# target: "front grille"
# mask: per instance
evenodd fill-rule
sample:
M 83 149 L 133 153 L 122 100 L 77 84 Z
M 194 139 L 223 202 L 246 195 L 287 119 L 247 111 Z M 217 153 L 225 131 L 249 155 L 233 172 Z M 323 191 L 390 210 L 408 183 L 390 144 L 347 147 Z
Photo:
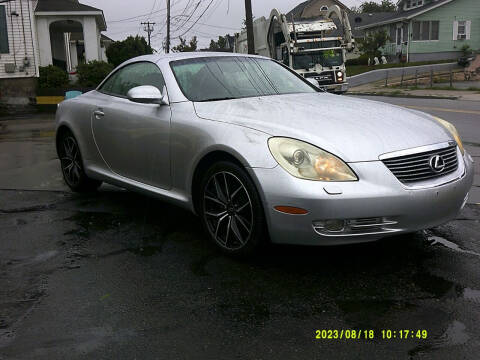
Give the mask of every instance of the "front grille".
M 335 82 L 335 77 L 334 72 L 323 72 L 319 74 L 317 73 L 305 73 L 304 76 L 306 78 L 313 78 L 318 81 L 319 85 L 324 85 L 331 84 Z
M 334 73 L 332 72 L 325 72 L 320 74 L 319 75 L 314 77 L 317 81 L 318 81 L 319 85 L 324 85 L 334 83 L 335 81 Z
M 457 148 L 455 144 L 448 147 L 431 151 L 382 160 L 383 162 L 394 175 L 403 183 L 409 183 L 426 180 L 443 176 L 453 172 L 458 168 Z M 444 163 L 444 168 L 440 171 L 435 171 L 430 164 L 432 158 L 437 155 L 439 155 L 442 159 Z

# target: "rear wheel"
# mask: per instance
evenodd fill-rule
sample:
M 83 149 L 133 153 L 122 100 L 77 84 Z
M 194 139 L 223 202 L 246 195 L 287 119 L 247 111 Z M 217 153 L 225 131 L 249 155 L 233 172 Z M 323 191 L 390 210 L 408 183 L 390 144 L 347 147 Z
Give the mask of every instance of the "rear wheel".
M 61 162 L 61 167 L 64 179 L 66 183 L 70 188 L 72 190 L 76 192 L 86 192 L 95 191 L 103 183 L 100 181 L 92 179 L 87 176 L 84 170 L 82 158 L 78 144 L 73 134 L 69 131 L 65 131 L 61 136 L 58 146 L 58 155 Z
M 220 249 L 228 254 L 237 255 L 250 255 L 257 251 L 265 242 L 266 235 L 264 215 L 260 198 L 254 184 L 244 169 L 231 162 L 222 161 L 215 164 L 207 171 L 201 183 L 200 200 L 200 213 L 205 230 L 210 238 Z

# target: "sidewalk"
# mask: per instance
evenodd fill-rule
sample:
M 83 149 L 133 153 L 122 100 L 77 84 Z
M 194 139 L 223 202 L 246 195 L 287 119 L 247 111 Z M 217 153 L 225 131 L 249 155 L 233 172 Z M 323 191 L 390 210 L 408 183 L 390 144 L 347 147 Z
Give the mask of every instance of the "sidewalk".
M 385 83 L 384 80 L 350 88 L 347 94 L 352 95 L 374 95 L 381 96 L 404 97 L 431 98 L 444 99 L 471 101 L 480 101 L 480 91 L 474 90 L 473 91 L 467 90 L 445 90 L 425 88 L 421 89 L 414 89 L 406 87 L 405 88 L 395 87 L 385 87 Z

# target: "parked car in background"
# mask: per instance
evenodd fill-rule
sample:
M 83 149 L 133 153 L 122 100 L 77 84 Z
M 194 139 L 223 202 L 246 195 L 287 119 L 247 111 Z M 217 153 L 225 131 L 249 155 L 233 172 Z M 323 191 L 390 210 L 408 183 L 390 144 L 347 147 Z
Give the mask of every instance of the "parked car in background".
M 332 245 L 372 241 L 392 235 L 411 232 L 439 225 L 453 219 L 466 202 L 473 179 L 472 158 L 465 151 L 455 128 L 444 120 L 419 112 L 386 104 L 330 94 L 321 91 L 292 70 L 268 58 L 247 55 L 210 53 L 179 53 L 167 55 L 151 55 L 130 60 L 117 68 L 95 90 L 61 103 L 56 114 L 57 126 L 56 144 L 65 181 L 75 191 L 93 191 L 105 182 L 165 199 L 191 210 L 200 216 L 207 235 L 219 248 L 230 254 L 251 254 L 269 239 L 275 243 L 310 245 Z

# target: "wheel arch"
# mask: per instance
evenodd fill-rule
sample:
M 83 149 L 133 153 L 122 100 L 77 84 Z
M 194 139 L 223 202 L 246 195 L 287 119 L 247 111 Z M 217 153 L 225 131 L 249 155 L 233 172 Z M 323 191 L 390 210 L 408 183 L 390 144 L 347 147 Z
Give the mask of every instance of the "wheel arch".
M 57 128 L 56 133 L 55 143 L 56 147 L 57 154 L 58 154 L 60 143 L 60 141 L 63 135 L 69 132 L 70 133 L 75 137 L 71 128 L 71 127 L 63 123 Z
M 215 149 L 203 155 L 197 163 L 195 167 L 191 181 L 190 187 L 194 212 L 198 214 L 199 198 L 200 186 L 202 175 L 215 163 L 222 161 L 228 161 L 233 163 L 243 168 L 248 167 L 248 165 L 244 159 L 229 152 L 224 149 Z M 256 181 L 253 181 L 255 185 L 256 185 Z M 250 175 L 247 171 L 247 175 L 250 176 Z

